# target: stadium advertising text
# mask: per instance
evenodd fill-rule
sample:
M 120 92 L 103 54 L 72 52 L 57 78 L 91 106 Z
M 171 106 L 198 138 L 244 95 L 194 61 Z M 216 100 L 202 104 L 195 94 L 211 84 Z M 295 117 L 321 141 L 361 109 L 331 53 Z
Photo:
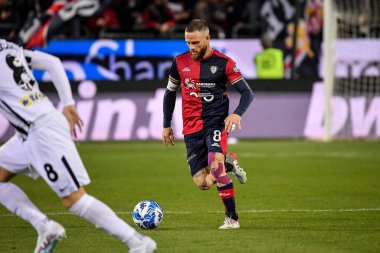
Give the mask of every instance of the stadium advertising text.
M 188 50 L 183 40 L 101 40 L 68 41 L 52 41 L 44 51 L 57 55 L 63 60 L 64 65 L 71 80 L 79 81 L 88 80 L 162 80 L 167 78 L 167 72 L 173 57 Z M 380 61 L 377 54 L 373 54 L 371 49 L 380 47 L 380 40 L 368 39 L 351 39 L 347 41 L 343 39 L 337 41 L 336 52 L 337 63 L 336 67 L 336 77 L 380 76 Z M 211 46 L 237 60 L 238 65 L 245 79 L 253 79 L 257 78 L 255 63 L 255 55 L 263 50 L 259 39 L 242 39 L 238 40 L 211 40 Z M 42 72 L 36 71 L 35 75 L 37 79 L 46 81 L 50 78 Z M 319 69 L 320 77 L 324 77 L 322 63 Z M 363 50 L 355 50 L 359 47 Z
M 84 121 L 84 131 L 79 136 L 79 140 L 134 140 L 161 139 L 162 121 L 162 100 L 165 89 L 158 89 L 153 92 L 98 92 L 96 83 L 92 81 L 82 81 L 78 87 L 78 94 L 75 98 L 77 107 Z M 242 131 L 234 131 L 230 137 L 245 138 L 321 138 L 323 134 L 323 119 L 324 115 L 323 100 L 323 84 L 317 83 L 314 87 L 312 94 L 302 93 L 257 92 L 254 103 L 245 114 L 242 121 Z M 375 136 L 380 138 L 380 97 L 375 97 L 369 100 L 362 97 L 351 98 L 348 101 L 341 97 L 333 97 L 333 106 L 334 117 L 333 124 L 333 134 L 337 135 L 344 130 L 352 131 L 352 136 L 359 137 Z M 173 120 L 173 126 L 176 139 L 183 139 L 182 132 L 181 97 L 177 98 Z M 13 129 L 5 119 L 0 114 L 0 141 L 6 141 L 13 133 Z M 236 107 L 239 101 L 239 93 L 229 93 L 230 101 L 230 108 Z M 55 94 L 47 94 L 54 104 L 58 103 L 58 98 Z
M 83 41 L 53 41 L 43 50 L 56 55 L 62 59 L 70 80 L 80 81 L 87 80 L 109 80 L 113 81 L 120 80 L 162 80 L 167 78 L 167 73 L 172 61 L 175 56 L 188 50 L 186 43 L 182 40 L 85 40 Z M 254 64 L 255 53 L 262 51 L 260 40 L 243 40 L 213 40 L 211 43 L 214 48 L 234 59 L 239 59 L 239 67 L 243 74 L 248 79 L 252 79 L 256 77 L 255 65 Z M 48 81 L 49 77 L 43 72 L 39 71 L 34 71 L 37 80 Z
M 363 96 L 357 97 L 351 97 L 347 99 L 339 96 L 334 96 L 332 100 L 332 112 L 333 116 L 332 121 L 332 132 L 333 136 L 339 136 L 340 131 L 350 131 L 350 136 L 357 137 L 380 137 L 380 96 L 374 97 L 370 99 Z M 323 137 L 324 129 L 324 88 L 323 83 L 317 83 L 314 85 L 304 132 L 305 137 L 319 139 Z

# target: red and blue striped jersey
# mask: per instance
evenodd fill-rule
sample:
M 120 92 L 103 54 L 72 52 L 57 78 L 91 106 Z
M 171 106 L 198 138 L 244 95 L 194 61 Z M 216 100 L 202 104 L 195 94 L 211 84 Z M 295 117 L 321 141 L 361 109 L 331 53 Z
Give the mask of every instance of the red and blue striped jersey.
M 182 100 L 183 132 L 184 135 L 194 133 L 206 128 L 224 126 L 224 119 L 228 116 L 229 104 L 229 100 L 226 91 L 228 83 L 234 84 L 242 79 L 242 75 L 235 62 L 230 58 L 216 50 L 211 50 L 213 51 L 199 61 L 193 60 L 189 52 L 176 56 L 172 63 L 169 74 L 169 84 L 176 86 L 181 86 Z

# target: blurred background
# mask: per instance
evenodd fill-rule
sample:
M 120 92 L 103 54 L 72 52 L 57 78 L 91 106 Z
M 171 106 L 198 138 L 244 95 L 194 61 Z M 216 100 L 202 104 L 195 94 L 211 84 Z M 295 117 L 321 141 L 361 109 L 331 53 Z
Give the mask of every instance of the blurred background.
M 135 140 L 160 139 L 162 127 L 162 100 L 171 62 L 176 55 L 188 50 L 183 38 L 185 26 L 191 19 L 200 18 L 209 22 L 213 47 L 235 60 L 247 81 L 255 93 L 254 102 L 243 118 L 243 130 L 234 132 L 231 136 L 238 138 L 305 138 L 309 139 L 356 138 L 380 138 L 380 132 L 380 4 L 375 0 L 336 0 L 325 3 L 321 0 L 202 0 L 195 1 L 165 0 L 77 0 L 72 1 L 56 0 L 0 0 L 0 36 L 27 48 L 45 51 L 58 56 L 63 62 L 73 88 L 78 107 L 85 123 L 85 128 L 79 140 Z M 181 101 L 179 96 L 174 114 L 173 125 L 177 139 L 182 138 Z M 49 93 L 55 90 L 49 83 L 51 77 L 45 72 L 33 71 L 42 90 Z M 0 117 L 0 141 L 6 141 L 14 132 L 6 120 Z M 228 89 L 232 109 L 236 106 L 240 96 L 234 89 Z M 58 107 L 58 97 L 53 92 L 49 97 Z

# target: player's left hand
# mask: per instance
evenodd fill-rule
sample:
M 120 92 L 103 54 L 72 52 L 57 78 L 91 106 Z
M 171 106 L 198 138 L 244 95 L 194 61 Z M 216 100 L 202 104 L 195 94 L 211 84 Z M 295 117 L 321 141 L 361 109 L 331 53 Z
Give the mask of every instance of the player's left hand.
M 241 130 L 241 116 L 240 116 L 237 114 L 230 114 L 225 120 L 225 129 L 227 132 L 228 133 L 232 132 L 235 128 L 237 125 L 238 127 L 238 129 Z
M 168 144 L 172 144 L 170 145 L 174 146 L 174 136 L 173 129 L 170 127 L 166 127 L 168 128 L 164 128 L 162 132 L 162 139 L 165 146 L 167 146 Z
M 70 131 L 73 138 L 77 138 L 77 135 L 76 126 L 78 127 L 80 132 L 82 132 L 83 124 L 83 122 L 79 115 L 77 110 L 74 105 L 70 105 L 63 108 L 63 113 L 67 120 L 68 120 L 70 128 Z

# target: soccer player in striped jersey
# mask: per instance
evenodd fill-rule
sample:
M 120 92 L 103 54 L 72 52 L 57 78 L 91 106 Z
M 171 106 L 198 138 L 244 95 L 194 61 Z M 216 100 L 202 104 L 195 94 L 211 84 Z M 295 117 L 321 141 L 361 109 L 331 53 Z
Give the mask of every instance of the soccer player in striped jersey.
M 51 220 L 36 207 L 19 187 L 9 181 L 14 175 L 22 173 L 36 178 L 41 176 L 48 185 L 60 198 L 65 208 L 74 214 L 84 218 L 99 228 L 114 236 L 124 243 L 129 246 L 130 252 L 140 253 L 153 252 L 157 244 L 149 237 L 143 236 L 117 216 L 107 205 L 85 192 L 84 186 L 91 182 L 73 141 L 71 137 L 76 137 L 76 127 L 82 128 L 82 121 L 75 107 L 69 82 L 61 62 L 57 57 L 42 52 L 26 50 L 14 44 L 0 39 L 0 70 L 1 74 L 0 89 L 0 111 L 9 121 L 16 131 L 15 135 L 0 148 L 0 203 L 13 213 L 29 222 L 38 232 L 37 244 L 34 253 L 52 253 L 57 243 L 65 238 L 65 229 L 55 221 Z M 29 64 L 32 68 L 48 71 L 58 92 L 63 108 L 63 115 L 57 111 L 49 100 L 41 91 L 30 69 Z M 77 253 L 82 251 L 78 248 Z
M 187 151 L 187 158 L 193 180 L 200 189 L 207 190 L 216 182 L 219 195 L 223 202 L 226 216 L 224 222 L 220 229 L 240 228 L 238 216 L 235 206 L 234 189 L 232 181 L 227 173 L 231 172 L 242 184 L 247 181 L 246 173 L 238 164 L 236 155 L 232 153 L 227 154 L 227 136 L 236 126 L 241 130 L 241 117 L 253 100 L 253 93 L 243 77 L 235 62 L 230 58 L 210 47 L 210 38 L 208 25 L 204 20 L 195 19 L 188 24 L 185 30 L 185 40 L 190 50 L 174 58 L 170 69 L 168 85 L 164 97 L 163 105 L 164 117 L 162 137 L 164 145 L 174 145 L 174 135 L 171 126 L 172 115 L 174 110 L 177 90 L 181 89 L 182 99 L 183 133 Z M 232 114 L 228 115 L 229 107 L 229 100 L 226 92 L 227 84 L 231 84 L 241 95 L 239 104 Z

